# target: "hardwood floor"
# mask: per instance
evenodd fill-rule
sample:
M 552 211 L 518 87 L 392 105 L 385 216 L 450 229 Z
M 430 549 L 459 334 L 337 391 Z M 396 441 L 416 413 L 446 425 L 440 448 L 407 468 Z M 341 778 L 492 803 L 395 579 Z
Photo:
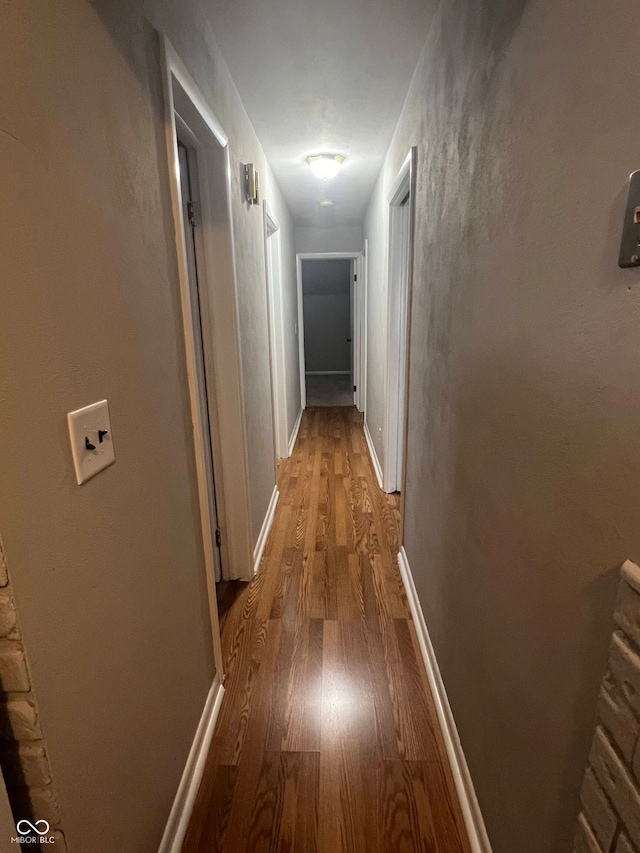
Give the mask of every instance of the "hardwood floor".
M 251 584 L 231 585 L 221 605 L 222 642 L 227 677 L 225 695 L 203 779 L 183 847 L 183 853 L 316 853 L 469 853 L 469 847 L 396 558 L 398 547 L 398 510 L 395 499 L 379 490 L 369 459 L 361 423 L 355 408 L 312 408 L 305 411 L 294 454 L 282 463 L 279 473 L 280 500 L 259 575 Z

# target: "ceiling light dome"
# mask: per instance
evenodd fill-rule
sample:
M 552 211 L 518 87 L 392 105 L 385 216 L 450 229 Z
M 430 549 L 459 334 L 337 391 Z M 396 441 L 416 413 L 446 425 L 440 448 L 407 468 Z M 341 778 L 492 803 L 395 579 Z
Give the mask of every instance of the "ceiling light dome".
M 315 176 L 322 180 L 328 180 L 336 176 L 345 158 L 341 155 L 337 154 L 320 154 L 316 155 L 310 155 L 305 159 Z
M 318 203 L 321 208 L 327 208 L 331 207 L 335 204 L 334 203 L 331 199 L 326 198 L 321 200 Z

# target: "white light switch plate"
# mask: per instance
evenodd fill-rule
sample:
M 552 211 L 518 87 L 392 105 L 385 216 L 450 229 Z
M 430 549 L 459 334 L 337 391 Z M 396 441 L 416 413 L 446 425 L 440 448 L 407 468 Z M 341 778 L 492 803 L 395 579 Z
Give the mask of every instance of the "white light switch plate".
M 73 460 L 78 484 L 82 484 L 99 472 L 115 462 L 115 456 L 107 400 L 103 400 L 67 414 Z

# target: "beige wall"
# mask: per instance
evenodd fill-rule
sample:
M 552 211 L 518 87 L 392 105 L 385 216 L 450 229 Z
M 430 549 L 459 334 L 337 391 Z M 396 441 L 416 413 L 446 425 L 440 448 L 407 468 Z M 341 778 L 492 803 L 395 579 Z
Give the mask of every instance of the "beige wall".
M 380 340 L 384 299 L 381 251 L 373 246 L 383 240 L 382 201 L 411 144 L 419 145 L 417 239 L 410 387 L 406 540 L 408 556 L 495 853 L 565 853 L 570 850 L 578 805 L 578 792 L 593 730 L 595 700 L 606 661 L 618 566 L 626 557 L 640 557 L 640 272 L 619 270 L 616 264 L 628 173 L 639 167 L 640 112 L 630 107 L 628 82 L 636 79 L 640 8 L 630 0 L 536 0 L 513 2 L 443 0 L 439 7 L 366 220 L 370 251 L 369 340 Z M 374 437 L 381 422 L 381 361 L 370 349 L 367 419 Z
M 3 276 L 0 291 L 0 521 L 70 851 L 142 853 L 156 850 L 214 672 L 201 544 L 163 123 L 158 42 L 138 3 L 36 2 L 2 3 L 0 31 L 0 252 Z M 233 201 L 241 326 L 253 330 L 242 350 L 254 538 L 258 532 L 274 485 L 261 208 L 247 209 L 240 199 L 240 162 L 257 162 L 265 190 L 290 245 L 294 242 L 290 219 L 268 174 L 261 149 L 219 55 L 199 2 L 150 3 L 146 13 L 166 30 L 230 137 L 233 170 Z M 64 413 L 105 396 L 109 399 L 117 463 L 80 488 L 75 483 Z M 295 282 L 292 262 L 287 280 Z

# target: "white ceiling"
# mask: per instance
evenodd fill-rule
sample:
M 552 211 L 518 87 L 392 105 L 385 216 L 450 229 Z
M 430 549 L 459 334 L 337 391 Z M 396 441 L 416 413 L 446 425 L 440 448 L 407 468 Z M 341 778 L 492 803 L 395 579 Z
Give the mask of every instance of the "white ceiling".
M 297 225 L 335 225 L 360 223 L 398 118 L 431 20 L 436 0 L 211 0 L 211 14 L 215 36 Z M 303 160 L 309 153 L 340 153 L 347 158 L 337 178 L 321 183 Z M 318 200 L 331 197 L 335 206 L 327 209 L 318 208 Z

